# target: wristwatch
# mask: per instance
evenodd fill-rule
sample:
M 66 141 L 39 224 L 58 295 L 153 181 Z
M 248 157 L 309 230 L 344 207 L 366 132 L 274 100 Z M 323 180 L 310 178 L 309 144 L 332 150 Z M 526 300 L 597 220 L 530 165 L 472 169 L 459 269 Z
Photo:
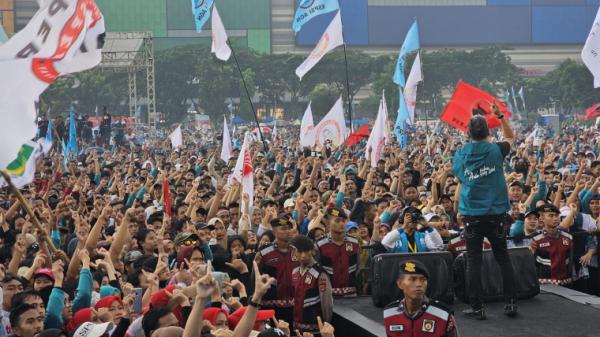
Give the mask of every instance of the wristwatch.
M 256 307 L 254 308 L 260 309 L 260 303 L 255 303 L 257 302 L 252 301 L 252 299 L 248 299 L 248 305 L 251 306 Z

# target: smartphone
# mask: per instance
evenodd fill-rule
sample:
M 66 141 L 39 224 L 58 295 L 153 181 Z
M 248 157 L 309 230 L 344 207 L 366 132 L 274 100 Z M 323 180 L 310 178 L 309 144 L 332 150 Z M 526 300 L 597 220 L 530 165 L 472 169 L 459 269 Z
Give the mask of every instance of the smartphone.
M 135 296 L 135 300 L 133 306 L 133 311 L 137 314 L 141 314 L 142 312 L 142 302 L 143 292 L 142 288 L 133 288 L 132 291 Z

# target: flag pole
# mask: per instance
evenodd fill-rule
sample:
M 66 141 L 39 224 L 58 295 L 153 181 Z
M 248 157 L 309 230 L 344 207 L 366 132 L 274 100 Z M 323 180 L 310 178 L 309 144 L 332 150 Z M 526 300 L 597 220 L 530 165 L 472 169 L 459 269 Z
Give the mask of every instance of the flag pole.
M 228 38 L 227 42 L 232 52 L 233 57 L 240 75 L 245 91 L 251 107 L 253 114 L 263 145 L 265 151 L 266 151 L 268 147 L 267 146 L 261 129 L 253 103 L 242 72 L 235 52 L 233 47 L 229 39 Z
M 350 128 L 351 132 L 354 132 L 352 120 L 352 103 L 350 93 L 350 88 L 348 70 L 348 64 L 346 48 L 346 43 L 344 42 L 343 46 L 345 65 L 346 85 L 347 86 L 348 106 L 348 110 L 350 121 Z
M 24 197 L 20 191 L 13 183 L 9 175 L 4 170 L 0 170 L 0 173 L 5 180 L 8 185 L 10 189 L 12 189 L 20 203 L 21 206 L 26 212 L 29 216 L 32 222 L 34 227 L 41 231 L 46 232 L 46 235 L 44 235 L 44 240 L 48 248 L 52 254 L 58 253 L 58 251 L 50 237 L 35 214 L 28 201 Z

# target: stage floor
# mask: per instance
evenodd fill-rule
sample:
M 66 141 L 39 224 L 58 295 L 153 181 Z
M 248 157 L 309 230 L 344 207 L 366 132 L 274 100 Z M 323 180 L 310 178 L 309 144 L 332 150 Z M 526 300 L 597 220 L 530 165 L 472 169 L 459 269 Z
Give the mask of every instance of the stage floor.
M 543 292 L 532 299 L 519 301 L 519 315 L 512 319 L 502 315 L 503 303 L 486 303 L 487 321 L 479 321 L 467 319 L 460 312 L 468 306 L 457 300 L 453 306 L 460 334 L 463 337 L 600 337 L 600 310 L 596 307 L 584 304 L 547 292 Z M 385 336 L 383 325 L 382 309 L 373 306 L 371 297 L 335 300 L 335 313 L 347 322 L 351 322 L 362 327 L 374 336 Z

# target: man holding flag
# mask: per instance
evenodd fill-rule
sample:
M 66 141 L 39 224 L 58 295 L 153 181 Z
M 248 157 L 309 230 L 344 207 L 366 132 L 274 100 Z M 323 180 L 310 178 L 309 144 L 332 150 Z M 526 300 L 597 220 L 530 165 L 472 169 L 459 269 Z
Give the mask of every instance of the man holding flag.
M 467 126 L 467 133 L 471 141 L 455 153 L 452 162 L 452 172 L 461 182 L 459 201 L 459 212 L 463 217 L 467 250 L 467 283 L 471 308 L 463 311 L 467 316 L 481 320 L 486 320 L 486 315 L 483 303 L 481 283 L 482 255 L 482 246 L 484 238 L 488 239 L 491 244 L 494 255 L 501 269 L 502 274 L 505 303 L 504 312 L 508 317 L 514 317 L 517 313 L 516 294 L 514 273 L 507 250 L 507 244 L 504 232 L 504 226 L 507 220 L 507 213 L 510 209 L 507 186 L 503 171 L 504 158 L 509 154 L 511 146 L 515 139 L 515 134 L 495 101 L 491 106 L 491 112 L 499 119 L 505 141 L 497 143 L 491 143 L 487 140 L 490 135 L 488 123 L 485 117 L 474 112 Z M 474 109 L 480 109 L 478 104 Z

